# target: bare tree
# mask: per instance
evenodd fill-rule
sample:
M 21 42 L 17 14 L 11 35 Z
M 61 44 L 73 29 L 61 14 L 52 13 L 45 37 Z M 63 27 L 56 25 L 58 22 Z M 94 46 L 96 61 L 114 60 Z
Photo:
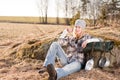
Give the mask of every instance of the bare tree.
M 41 22 L 44 23 L 44 9 L 42 8 L 43 4 L 43 0 L 37 0 L 36 4 L 38 9 L 39 15 L 40 17 L 39 18 L 40 24 Z
M 120 23 L 119 22 L 120 17 L 119 19 L 120 14 L 119 16 L 120 12 L 120 1 L 118 0 L 112 0 L 111 2 L 107 4 L 108 8 L 107 6 L 108 12 L 109 15 L 107 15 L 111 18 L 109 19 L 111 23 L 112 21 L 112 24 L 115 24 L 112 26 L 118 26 L 116 24 Z
M 61 7 L 60 2 L 60 0 L 56 0 L 55 3 L 56 1 L 56 12 L 57 14 L 56 19 L 56 23 L 59 24 L 59 12 Z
M 87 1 L 85 0 L 81 0 L 82 4 L 82 15 L 83 17 L 86 13 L 87 9 Z
M 119 21 L 119 20 L 120 6 L 118 8 L 118 4 L 119 6 L 120 4 L 120 1 L 118 0 L 106 0 L 108 1 L 103 1 L 102 5 L 100 7 L 100 14 L 99 18 L 103 21 L 101 22 L 105 24 L 103 25 L 112 26 L 116 26 L 116 25 Z
M 69 24 L 69 21 L 67 17 L 68 17 L 68 4 L 69 0 L 65 0 L 64 4 L 65 2 L 65 12 L 66 20 L 66 24 Z
M 102 5 L 102 0 L 84 0 L 86 1 L 82 0 L 83 1 L 82 8 L 82 16 L 84 16 L 86 18 L 91 19 L 93 23 L 92 23 L 95 27 L 97 19 L 100 14 L 100 10 L 99 12 L 100 8 L 101 3 Z
M 38 10 L 41 16 L 39 19 L 40 19 L 40 22 L 42 17 L 42 23 L 47 23 L 47 17 L 48 5 L 48 0 L 37 0 L 36 5 L 37 3 Z
M 68 25 L 69 23 L 68 17 L 73 17 L 76 13 L 77 15 L 77 13 L 80 9 L 79 10 L 80 6 L 80 0 L 64 0 L 65 6 L 64 11 L 65 9 L 66 22 Z
M 48 0 L 44 0 L 45 4 L 44 6 L 45 8 L 45 23 L 47 23 L 47 18 L 48 6 Z

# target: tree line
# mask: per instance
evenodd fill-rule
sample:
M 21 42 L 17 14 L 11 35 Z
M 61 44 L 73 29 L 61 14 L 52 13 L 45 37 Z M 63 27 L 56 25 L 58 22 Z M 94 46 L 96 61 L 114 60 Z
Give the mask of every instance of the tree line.
M 90 24 L 88 25 L 92 25 L 94 26 L 98 25 L 103 26 L 115 26 L 119 24 L 120 22 L 120 0 L 55 0 L 55 4 L 56 6 L 54 7 L 56 11 L 56 24 L 59 24 L 59 16 L 61 11 L 61 9 L 64 14 L 66 18 L 65 17 L 66 21 L 66 24 L 72 24 L 70 25 L 74 24 L 74 21 L 79 18 L 84 19 Z M 39 12 L 41 13 L 40 20 L 40 22 L 45 23 L 47 23 L 48 14 L 49 2 L 52 0 L 38 0 L 37 4 Z M 110 25 L 113 24 L 115 25 Z

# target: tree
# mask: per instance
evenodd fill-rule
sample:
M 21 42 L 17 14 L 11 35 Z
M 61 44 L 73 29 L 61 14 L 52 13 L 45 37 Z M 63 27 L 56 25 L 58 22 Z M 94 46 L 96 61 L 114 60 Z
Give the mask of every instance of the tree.
M 66 20 L 66 24 L 69 24 L 69 21 L 67 17 L 68 17 L 68 4 L 69 0 L 65 0 L 65 12 Z
M 62 2 L 61 0 L 57 0 L 55 1 L 56 5 L 56 14 L 57 12 L 56 16 L 57 14 L 56 19 L 56 23 L 59 24 L 59 14 L 61 10 L 62 9 L 63 9 L 62 5 L 63 6 L 62 4 L 61 6 Z
M 82 4 L 82 8 L 83 14 L 85 14 L 87 10 L 87 0 L 81 0 Z
M 86 6 L 87 5 L 86 15 L 88 19 L 92 20 L 92 25 L 94 25 L 94 28 L 97 23 L 98 16 L 100 15 L 100 7 L 102 4 L 102 0 L 87 0 Z
M 65 13 L 66 19 L 66 23 L 69 24 L 69 22 L 68 17 L 72 17 L 76 15 L 79 10 L 80 12 L 80 0 L 75 0 L 77 1 L 73 0 L 64 0 L 65 6 Z
M 100 14 L 99 18 L 102 22 L 103 24 L 104 22 L 104 26 L 106 23 L 109 27 L 109 25 L 116 26 L 116 22 L 117 24 L 119 20 L 120 7 L 117 7 L 117 5 L 120 5 L 120 1 L 119 0 L 115 0 L 109 1 L 111 0 L 107 1 L 104 1 L 102 5 L 101 6 L 100 12 L 101 16 Z M 113 25 L 114 23 L 115 25 Z M 118 15 L 118 16 L 117 17 L 117 15 Z
M 101 16 L 100 14 L 99 19 L 101 23 L 101 24 L 105 25 L 106 24 L 105 21 L 107 18 L 107 12 L 106 8 L 107 10 L 107 5 L 105 4 L 101 6 L 101 12 L 100 10 Z
M 119 16 L 120 12 L 120 1 L 118 0 L 112 0 L 108 5 L 108 11 L 109 15 L 108 15 L 110 18 L 110 22 L 112 22 L 112 24 L 116 24 L 112 26 L 116 26 L 117 22 L 118 24 L 119 22 L 120 17 L 119 19 L 120 14 Z
M 48 5 L 48 0 L 37 0 L 37 2 L 36 3 L 40 14 L 42 18 L 42 22 L 45 23 L 47 23 L 47 17 Z M 40 19 L 41 21 L 41 18 Z
M 44 9 L 42 8 L 43 4 L 43 0 L 37 0 L 36 5 L 37 3 L 37 7 L 40 15 L 39 19 L 40 21 L 41 24 L 41 22 L 44 23 Z
M 44 4 L 45 10 L 45 23 L 47 23 L 47 18 L 48 6 L 48 0 L 44 0 L 45 2 L 45 6 Z
M 76 15 L 73 16 L 70 20 L 70 25 L 74 25 L 76 20 L 80 18 L 80 11 L 78 11 Z

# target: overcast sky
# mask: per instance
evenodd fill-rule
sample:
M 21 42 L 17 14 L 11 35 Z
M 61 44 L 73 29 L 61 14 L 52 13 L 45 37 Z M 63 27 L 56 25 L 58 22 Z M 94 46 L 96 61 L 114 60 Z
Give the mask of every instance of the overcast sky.
M 39 16 L 40 14 L 39 10 L 37 6 L 37 2 L 40 0 L 0 0 L 0 16 Z M 55 5 L 56 7 L 55 2 L 55 0 L 50 0 L 49 3 L 48 13 L 48 17 L 54 17 L 58 14 L 56 14 L 56 10 Z M 62 11 L 61 14 L 60 13 L 59 17 L 64 17 L 64 15 Z

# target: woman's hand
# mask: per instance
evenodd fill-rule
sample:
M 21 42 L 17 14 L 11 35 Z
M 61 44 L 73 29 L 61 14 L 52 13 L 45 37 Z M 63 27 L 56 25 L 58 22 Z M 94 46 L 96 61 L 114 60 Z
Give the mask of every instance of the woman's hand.
M 73 29 L 71 28 L 67 28 L 67 31 L 70 33 L 74 32 L 73 31 Z
M 82 44 L 82 48 L 85 48 L 88 42 L 86 41 L 85 40 Z

